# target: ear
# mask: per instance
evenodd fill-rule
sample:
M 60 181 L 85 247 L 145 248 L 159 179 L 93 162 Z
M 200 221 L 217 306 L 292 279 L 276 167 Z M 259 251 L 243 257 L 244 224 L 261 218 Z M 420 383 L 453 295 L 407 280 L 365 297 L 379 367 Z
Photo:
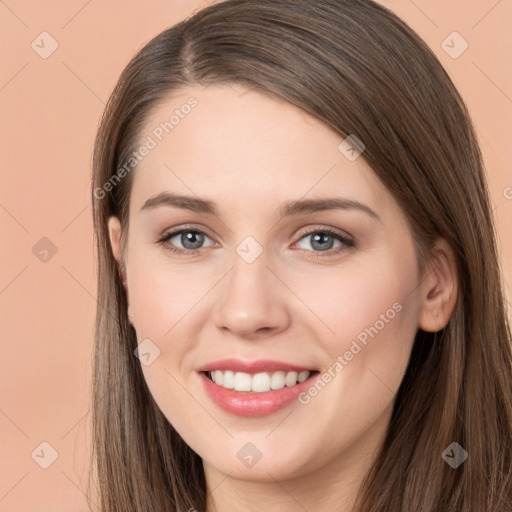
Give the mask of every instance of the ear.
M 110 241 L 113 254 L 118 264 L 119 270 L 126 293 L 127 299 L 127 313 L 129 321 L 134 326 L 134 320 L 130 304 L 127 283 L 125 262 L 123 257 L 120 243 L 121 233 L 121 225 L 119 219 L 112 215 L 108 220 L 108 228 Z
M 443 239 L 438 239 L 432 251 L 432 259 L 426 269 L 421 282 L 421 300 L 418 323 L 418 327 L 424 331 L 429 332 L 436 332 L 446 327 L 455 307 L 458 291 L 458 285 L 457 262 L 455 255 L 448 243 Z
M 121 233 L 121 225 L 119 219 L 115 216 L 111 216 L 108 220 L 108 228 L 110 241 L 113 254 L 117 262 L 120 273 L 122 277 L 123 284 L 126 289 L 126 273 L 124 261 L 122 255 L 121 247 L 120 243 Z

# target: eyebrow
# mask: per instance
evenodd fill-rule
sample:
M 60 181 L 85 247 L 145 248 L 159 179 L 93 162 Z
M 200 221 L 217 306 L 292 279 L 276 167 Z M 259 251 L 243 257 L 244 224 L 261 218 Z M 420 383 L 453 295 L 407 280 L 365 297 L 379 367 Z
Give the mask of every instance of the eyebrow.
M 382 221 L 378 214 L 368 206 L 357 201 L 343 198 L 333 197 L 334 198 L 311 199 L 305 199 L 289 201 L 286 202 L 279 208 L 280 218 L 296 215 L 313 213 L 328 210 L 358 210 L 367 214 L 382 223 Z M 207 200 L 191 196 L 174 194 L 167 192 L 163 192 L 145 201 L 140 211 L 149 210 L 163 206 L 174 207 L 189 210 L 195 212 L 219 216 L 214 202 Z

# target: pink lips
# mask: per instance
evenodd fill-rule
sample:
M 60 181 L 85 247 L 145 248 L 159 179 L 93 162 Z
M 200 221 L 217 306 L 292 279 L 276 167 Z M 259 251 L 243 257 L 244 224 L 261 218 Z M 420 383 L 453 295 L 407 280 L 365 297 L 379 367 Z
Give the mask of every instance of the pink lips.
M 282 409 L 293 402 L 298 396 L 302 392 L 312 385 L 313 380 L 319 372 L 315 370 L 300 366 L 276 361 L 262 360 L 250 362 L 233 359 L 225 359 L 205 365 L 197 370 L 207 394 L 220 408 L 229 413 L 244 417 L 259 417 L 269 415 Z M 252 374 L 263 372 L 272 372 L 281 370 L 301 372 L 306 370 L 311 372 L 310 377 L 304 381 L 292 386 L 266 392 L 242 392 L 228 389 L 216 384 L 206 376 L 206 372 L 215 370 L 241 372 Z

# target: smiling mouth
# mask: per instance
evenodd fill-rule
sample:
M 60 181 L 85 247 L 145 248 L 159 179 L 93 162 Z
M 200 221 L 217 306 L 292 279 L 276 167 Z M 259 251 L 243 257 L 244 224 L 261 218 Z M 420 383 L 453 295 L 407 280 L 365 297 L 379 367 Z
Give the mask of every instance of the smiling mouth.
M 210 381 L 225 389 L 241 392 L 248 392 L 261 393 L 278 390 L 287 387 L 292 387 L 309 379 L 319 373 L 318 371 L 303 371 L 299 372 L 293 371 L 285 371 L 263 372 L 252 374 L 241 372 L 215 370 L 203 372 Z

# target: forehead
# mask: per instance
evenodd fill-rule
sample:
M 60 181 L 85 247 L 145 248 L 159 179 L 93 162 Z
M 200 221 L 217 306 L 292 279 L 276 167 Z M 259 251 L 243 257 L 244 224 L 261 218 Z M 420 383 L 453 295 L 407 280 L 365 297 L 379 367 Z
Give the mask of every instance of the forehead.
M 204 87 L 198 86 L 178 91 L 154 108 L 148 117 L 139 137 L 139 147 L 149 147 L 135 168 L 131 197 L 131 210 L 138 210 L 149 197 L 165 191 L 209 198 L 222 204 L 234 204 L 248 212 L 264 207 L 274 209 L 287 200 L 308 197 L 340 195 L 384 209 L 398 207 L 362 156 L 351 162 L 338 147 L 344 138 L 322 122 L 283 100 L 233 84 Z

